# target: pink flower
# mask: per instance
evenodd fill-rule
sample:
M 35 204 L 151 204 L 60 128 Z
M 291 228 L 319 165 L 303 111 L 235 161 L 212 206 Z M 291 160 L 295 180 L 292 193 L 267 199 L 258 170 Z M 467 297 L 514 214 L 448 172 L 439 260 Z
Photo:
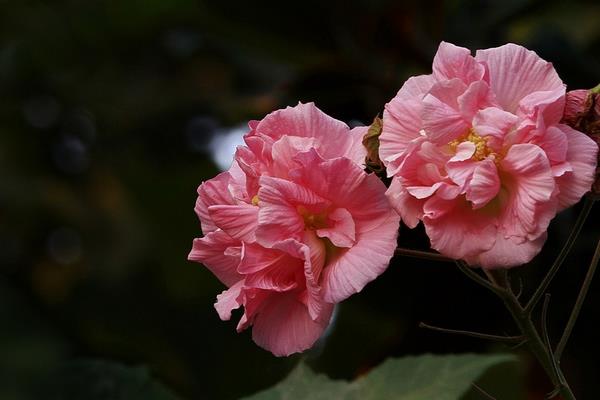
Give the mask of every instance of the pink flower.
M 385 186 L 376 176 L 365 173 L 360 164 L 364 163 L 365 151 L 360 143 L 367 127 L 350 129 L 344 124 L 326 115 L 310 103 L 273 112 L 260 121 L 249 122 L 250 132 L 245 136 L 246 146 L 238 148 L 231 169 L 204 183 L 198 188 L 198 198 L 195 209 L 201 221 L 204 237 L 195 240 L 189 259 L 203 263 L 229 288 L 217 297 L 216 309 L 223 321 L 230 319 L 232 310 L 244 306 L 244 313 L 237 327 L 238 332 L 252 325 L 253 339 L 257 344 L 278 356 L 287 355 L 310 348 L 329 324 L 334 305 L 360 290 L 385 270 L 395 250 L 399 219 L 385 196 Z
M 589 190 L 593 180 L 598 148 L 589 137 L 560 122 L 565 104 L 565 87 L 551 64 L 543 60 L 533 52 L 514 44 L 478 51 L 474 58 L 467 49 L 442 42 L 433 61 L 433 73 L 410 78 L 385 108 L 380 145 L 380 156 L 393 180 L 387 194 L 407 226 L 414 227 L 422 220 L 433 248 L 450 257 L 487 268 L 507 268 L 527 263 L 539 252 L 545 240 L 548 223 L 559 211 L 574 204 Z

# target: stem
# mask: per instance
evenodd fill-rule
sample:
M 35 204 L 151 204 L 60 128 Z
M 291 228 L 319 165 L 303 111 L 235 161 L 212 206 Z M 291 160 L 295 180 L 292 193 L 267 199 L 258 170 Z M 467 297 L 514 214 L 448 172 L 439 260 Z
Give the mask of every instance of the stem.
M 452 262 L 453 260 L 444 256 L 440 254 L 426 251 L 422 251 L 404 248 L 398 247 L 395 251 L 395 255 L 399 255 L 411 257 L 436 261 Z
M 515 343 L 519 343 L 525 340 L 525 336 L 507 336 L 488 334 L 470 331 L 464 330 L 457 330 L 438 327 L 434 326 L 421 322 L 418 327 L 428 329 L 435 331 L 452 334 L 467 336 L 487 340 L 498 341 L 502 342 Z
M 455 262 L 459 269 L 468 277 L 477 283 L 500 296 L 502 295 L 498 292 L 504 290 L 496 286 L 491 283 L 482 276 L 469 267 L 464 261 L 460 260 L 456 260 Z
M 593 278 L 595 272 L 600 259 L 600 239 L 598 242 L 591 262 L 585 278 L 566 326 L 563 334 L 557 346 L 555 353 L 555 357 L 559 362 L 564 349 L 568 341 L 580 312 Z
M 584 202 L 583 208 L 578 217 L 567 240 L 561 250 L 545 277 L 525 307 L 525 312 L 531 314 L 534 308 L 546 291 L 549 285 L 561 266 L 576 240 L 592 208 L 594 202 L 591 198 L 586 196 Z
M 495 292 L 503 301 L 506 307 L 512 316 L 520 331 L 527 340 L 525 344 L 537 359 L 554 385 L 565 400 L 575 400 L 575 397 L 560 370 L 555 371 L 552 358 L 552 351 L 545 344 L 533 322 L 530 315 L 520 303 L 510 288 L 508 278 L 505 270 L 497 271 L 485 271 L 497 289 Z

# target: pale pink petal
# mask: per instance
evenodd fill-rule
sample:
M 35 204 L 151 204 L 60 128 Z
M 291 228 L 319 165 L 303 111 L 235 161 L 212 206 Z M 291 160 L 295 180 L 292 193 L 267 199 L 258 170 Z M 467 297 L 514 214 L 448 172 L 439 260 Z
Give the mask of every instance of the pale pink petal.
M 500 232 L 496 239 L 494 246 L 489 250 L 475 256 L 465 259 L 470 265 L 477 266 L 487 269 L 510 268 L 524 265 L 533 259 L 540 251 L 547 237 L 546 232 L 534 240 L 521 242 L 513 238 L 505 238 Z
M 385 107 L 383 115 L 383 125 L 380 140 L 379 154 L 382 161 L 386 164 L 403 153 L 411 141 L 420 136 L 422 125 L 421 115 L 423 106 L 422 99 L 434 83 L 434 81 L 431 75 L 419 75 L 421 76 L 412 77 L 407 80 L 397 94 Z
M 387 215 L 390 206 L 384 194 L 386 189 L 384 184 L 373 174 L 367 174 L 357 165 L 350 160 L 343 158 L 328 160 L 323 160 L 314 152 L 300 154 L 297 158 L 303 166 L 290 173 L 296 182 L 322 198 L 326 199 L 337 207 L 347 209 L 351 214 L 356 225 L 361 222 L 361 226 L 378 225 L 381 217 Z
M 496 165 L 493 161 L 488 159 L 477 163 L 477 165 L 470 180 L 468 188 L 466 192 L 466 199 L 470 201 L 473 205 L 473 209 L 478 209 L 488 204 L 498 193 L 500 189 L 500 179 Z
M 338 208 L 328 214 L 329 227 L 316 230 L 318 236 L 322 238 L 326 237 L 337 247 L 352 247 L 355 242 L 355 224 L 352 216 L 349 211 L 343 208 Z
M 241 246 L 240 241 L 232 238 L 221 230 L 217 230 L 209 233 L 202 238 L 194 240 L 192 249 L 188 256 L 188 260 L 203 263 L 221 282 L 230 287 L 244 277 L 237 273 L 237 268 L 240 262 L 239 251 L 232 251 L 232 249 L 238 250 Z
M 306 289 L 298 298 L 306 305 L 309 314 L 313 320 L 317 320 L 321 314 L 324 306 L 321 294 L 321 287 L 319 283 L 320 275 L 324 266 L 326 255 L 325 245 L 317 237 L 313 232 L 305 232 L 304 237 L 304 244 L 294 240 L 284 240 L 273 245 L 278 249 L 285 252 L 298 259 L 304 260 L 303 267 L 304 281 Z
M 252 332 L 253 340 L 261 347 L 271 352 L 277 356 L 286 356 L 309 349 L 322 334 L 327 326 L 334 306 L 330 304 L 324 304 L 321 318 L 315 322 L 309 315 L 306 306 L 292 294 L 285 293 L 272 296 L 265 304 L 260 313 L 255 316 Z
M 494 244 L 497 231 L 495 218 L 480 210 L 473 210 L 468 202 L 462 199 L 457 199 L 448 201 L 437 197 L 432 197 L 425 202 L 423 221 L 433 248 L 448 257 L 456 259 L 465 259 L 490 249 Z
M 221 229 L 234 239 L 238 239 L 246 241 L 254 241 L 254 232 L 257 226 L 258 218 L 258 207 L 250 204 L 241 204 L 239 205 L 213 205 L 208 208 L 209 215 L 214 223 Z
M 438 80 L 447 80 L 455 78 L 459 78 L 466 84 L 483 79 L 485 72 L 484 66 L 478 63 L 472 56 L 470 50 L 445 42 L 441 42 L 433 61 L 433 76 Z
M 560 210 L 573 205 L 578 202 L 585 193 L 589 191 L 594 180 L 597 163 L 598 145 L 590 138 L 584 134 L 565 125 L 556 126 L 565 133 L 568 143 L 568 149 L 566 158 L 573 170 L 555 179 L 559 189 L 558 199 Z
M 493 93 L 486 82 L 482 81 L 476 81 L 471 83 L 465 92 L 458 97 L 458 103 L 462 116 L 468 121 L 472 119 L 478 111 L 496 105 L 495 97 Z
M 534 92 L 526 96 L 520 101 L 517 115 L 528 118 L 536 122 L 537 129 L 542 130 L 549 126 L 554 125 L 559 123 L 562 117 L 565 104 L 565 86 L 563 85 L 554 90 Z
M 470 121 L 467 121 L 459 109 L 458 98 L 467 89 L 463 82 L 457 79 L 435 83 L 430 92 L 423 100 L 423 109 L 422 113 L 423 127 L 429 140 L 437 144 L 445 144 L 453 140 L 466 133 L 470 127 Z
M 410 186 L 406 187 L 407 192 L 417 199 L 424 199 L 429 197 L 435 193 L 442 185 L 442 182 L 437 182 L 431 186 Z
M 299 152 L 304 152 L 318 147 L 319 139 L 314 137 L 283 136 L 274 143 L 272 147 L 272 159 L 273 157 L 272 169 L 270 169 L 270 175 L 282 178 L 287 178 L 289 170 L 298 166 L 294 158 Z
M 273 139 L 277 140 L 284 136 L 313 137 L 318 139 L 318 144 L 317 151 L 325 158 L 330 158 L 337 157 L 351 153 L 354 143 L 350 135 L 349 128 L 346 124 L 329 116 L 321 111 L 312 103 L 304 104 L 300 103 L 296 106 L 278 110 L 266 116 L 256 127 L 256 131 Z
M 553 205 L 553 209 L 546 211 L 550 213 L 555 213 L 555 202 L 551 202 L 555 187 L 555 180 L 548 159 L 541 148 L 532 144 L 518 144 L 511 147 L 506 156 L 501 162 L 500 166 L 504 174 L 503 182 L 506 192 L 506 199 L 502 210 L 501 223 L 507 235 L 525 238 L 539 237 L 541 222 L 538 214 L 540 206 L 545 208 L 548 204 Z
M 422 208 L 423 204 L 423 200 L 420 200 L 411 195 L 402 184 L 400 178 L 394 177 L 390 186 L 386 193 L 391 205 L 400 216 L 403 222 L 410 228 L 415 228 L 418 224 L 423 214 Z
M 476 144 L 470 141 L 465 141 L 461 143 L 456 147 L 456 154 L 448 162 L 453 162 L 464 161 L 468 160 L 472 157 L 476 150 Z
M 305 226 L 304 221 L 298 211 L 298 206 L 318 206 L 323 210 L 329 205 L 328 201 L 322 198 L 304 186 L 282 179 L 263 176 L 260 180 L 261 187 L 258 194 L 259 200 L 258 226 L 255 234 L 258 242 L 268 248 L 283 238 L 290 238 L 301 239 Z M 348 160 L 347 161 L 358 168 L 355 164 Z
M 244 307 L 244 312 L 236 328 L 237 332 L 240 332 L 252 325 L 256 317 L 264 307 L 267 302 L 273 297 L 278 295 L 280 293 L 254 288 L 242 288 L 240 300 Z
M 399 217 L 394 211 L 388 211 L 388 216 L 376 227 L 372 227 L 367 231 L 358 231 L 355 245 L 348 249 L 342 249 L 329 261 L 324 270 L 322 276 L 323 297 L 325 301 L 332 303 L 340 302 L 353 294 L 361 291 L 365 285 L 374 279 L 386 270 L 397 245 Z
M 359 126 L 351 129 L 350 134 L 352 141 L 350 148 L 345 153 L 341 155 L 350 159 L 360 166 L 363 167 L 365 163 L 365 158 L 367 154 L 366 149 L 362 143 L 364 137 L 367 133 L 369 128 L 368 126 Z
M 495 107 L 490 107 L 479 111 L 474 117 L 473 122 L 473 128 L 478 135 L 487 139 L 487 144 L 496 151 L 500 150 L 504 141 L 504 137 L 514 128 L 518 120 L 518 116 Z
M 245 287 L 261 289 L 278 292 L 288 291 L 298 287 L 298 275 L 302 275 L 304 261 L 279 250 L 266 248 L 258 245 L 244 245 L 244 249 L 242 259 L 238 268 L 238 272 L 245 274 Z
M 217 301 L 214 306 L 221 320 L 225 321 L 230 319 L 232 310 L 239 308 L 241 306 L 240 297 L 241 291 L 244 286 L 244 281 L 240 280 L 228 289 L 224 291 L 219 295 L 217 295 Z
M 534 138 L 531 142 L 543 149 L 551 164 L 552 165 L 565 163 L 567 157 L 567 153 L 569 146 L 566 133 L 557 126 L 551 126 L 546 129 L 544 133 Z
M 514 113 L 517 109 L 520 101 L 526 96 L 533 92 L 554 90 L 559 88 L 563 85 L 553 66 L 539 57 L 536 53 L 518 45 L 510 43 L 500 47 L 476 51 L 475 60 L 486 63 L 489 71 L 489 84 L 496 96 L 498 102 L 504 110 Z
M 446 170 L 450 179 L 458 186 L 464 189 L 470 181 L 479 163 L 480 162 L 470 159 L 466 159 L 468 160 L 462 161 L 448 162 L 446 166 Z
M 203 183 L 199 186 L 197 191 L 198 195 L 195 207 L 195 211 L 201 221 L 203 233 L 207 234 L 208 233 L 214 231 L 219 228 L 214 223 L 211 218 L 208 211 L 208 207 L 212 205 L 225 204 L 232 205 L 236 203 L 229 190 L 229 185 L 232 179 L 229 172 L 224 172 Z

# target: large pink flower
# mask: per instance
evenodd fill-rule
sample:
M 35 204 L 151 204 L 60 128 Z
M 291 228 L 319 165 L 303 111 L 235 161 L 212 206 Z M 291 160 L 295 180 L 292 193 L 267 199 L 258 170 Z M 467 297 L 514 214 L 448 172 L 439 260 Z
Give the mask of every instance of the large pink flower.
M 365 173 L 361 167 L 366 153 L 360 143 L 366 127 L 350 129 L 344 124 L 324 114 L 311 103 L 273 112 L 260 121 L 250 122 L 250 131 L 245 137 L 246 145 L 238 149 L 231 169 L 204 183 L 198 188 L 198 198 L 195 209 L 201 221 L 204 237 L 195 240 L 189 258 L 204 264 L 229 288 L 217 297 L 216 309 L 223 320 L 229 320 L 232 309 L 244 306 L 244 313 L 238 325 L 238 332 L 253 324 L 253 340 L 276 355 L 287 355 L 310 348 L 329 324 L 334 305 L 360 290 L 385 270 L 396 246 L 399 217 L 391 207 L 385 195 L 386 188 L 376 176 Z
M 539 252 L 545 240 L 547 226 L 557 212 L 575 203 L 589 190 L 593 180 L 597 150 L 596 144 L 584 134 L 560 123 L 565 103 L 565 87 L 551 64 L 543 60 L 533 52 L 514 44 L 478 51 L 474 58 L 467 49 L 442 42 L 433 61 L 433 73 L 410 78 L 385 108 L 380 145 L 380 156 L 393 180 L 387 195 L 406 224 L 412 227 L 423 221 L 433 248 L 448 256 L 487 268 L 511 267 L 528 262 Z

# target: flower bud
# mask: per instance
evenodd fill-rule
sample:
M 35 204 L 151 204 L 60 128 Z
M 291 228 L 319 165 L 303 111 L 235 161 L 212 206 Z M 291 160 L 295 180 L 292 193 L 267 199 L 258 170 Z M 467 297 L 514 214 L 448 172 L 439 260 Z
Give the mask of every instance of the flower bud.
M 565 107 L 562 122 L 586 134 L 595 141 L 600 148 L 600 84 L 593 89 L 587 90 L 574 90 L 567 93 Z M 600 153 L 596 169 L 596 177 L 591 189 L 592 196 L 600 199 Z

